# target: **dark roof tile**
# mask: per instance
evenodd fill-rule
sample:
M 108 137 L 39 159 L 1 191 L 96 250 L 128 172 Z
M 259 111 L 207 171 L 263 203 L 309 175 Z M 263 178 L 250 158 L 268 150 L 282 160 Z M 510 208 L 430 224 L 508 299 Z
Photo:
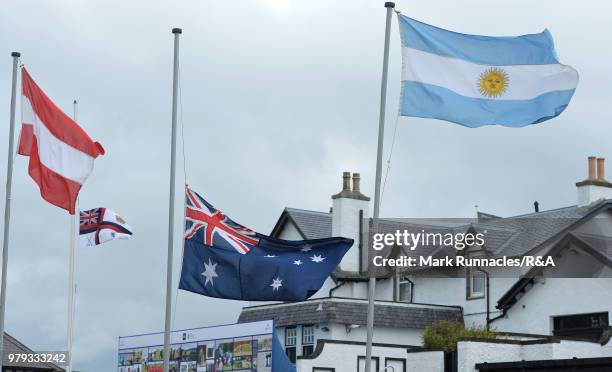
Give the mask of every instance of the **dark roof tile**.
M 367 300 L 357 300 L 330 298 L 326 298 L 295 303 L 276 304 L 248 307 L 243 308 L 238 321 L 241 323 L 246 322 L 273 319 L 277 326 L 289 326 L 303 324 L 311 324 L 332 323 L 366 325 L 367 319 Z M 397 303 L 376 303 L 375 308 L 375 325 L 380 326 L 421 329 L 439 320 L 445 320 L 463 322 L 461 308 Z
M 295 223 L 300 231 L 305 235 L 305 239 L 318 239 L 331 237 L 332 233 L 331 225 L 332 225 L 331 213 L 304 210 L 292 208 L 286 208 L 285 210 L 290 217 Z

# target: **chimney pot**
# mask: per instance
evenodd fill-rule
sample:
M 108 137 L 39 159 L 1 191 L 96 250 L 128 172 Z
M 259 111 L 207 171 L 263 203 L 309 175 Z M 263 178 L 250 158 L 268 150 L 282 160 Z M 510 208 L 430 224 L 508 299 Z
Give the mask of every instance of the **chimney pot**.
M 343 172 L 343 186 L 342 191 L 336 194 L 332 195 L 332 199 L 345 198 L 359 200 L 368 201 L 371 199 L 360 193 L 360 174 L 356 172 L 353 176 L 353 189 L 351 192 L 351 172 Z
M 578 206 L 586 206 L 603 199 L 612 200 L 612 184 L 605 179 L 605 159 L 593 156 L 589 156 L 588 159 L 589 171 L 588 178 L 582 181 L 576 183 L 578 199 Z
M 595 180 L 596 178 L 596 157 L 594 156 L 589 156 L 588 159 L 588 175 L 587 180 Z
M 597 158 L 597 180 L 600 181 L 605 181 L 605 159 L 603 158 Z
M 350 193 L 350 180 L 351 176 L 350 172 L 343 172 L 343 186 L 342 191 L 349 191 Z
M 360 193 L 360 173 L 353 173 L 353 192 L 358 193 Z

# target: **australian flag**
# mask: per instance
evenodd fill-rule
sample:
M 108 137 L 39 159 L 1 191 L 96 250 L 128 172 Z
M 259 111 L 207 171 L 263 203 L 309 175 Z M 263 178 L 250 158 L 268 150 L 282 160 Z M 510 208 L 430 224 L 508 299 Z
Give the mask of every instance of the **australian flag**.
M 187 187 L 186 196 L 184 251 L 179 288 L 185 290 L 212 297 L 241 300 L 262 301 L 300 301 L 308 298 L 317 292 L 353 244 L 353 240 L 345 238 L 333 238 L 297 241 L 289 241 L 277 239 L 257 233 L 235 222 L 210 204 L 195 192 Z

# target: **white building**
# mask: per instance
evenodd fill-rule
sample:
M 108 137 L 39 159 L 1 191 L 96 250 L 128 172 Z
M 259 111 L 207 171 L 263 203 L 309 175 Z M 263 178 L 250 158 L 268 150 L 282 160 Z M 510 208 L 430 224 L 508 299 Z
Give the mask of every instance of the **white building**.
M 422 349 L 421 335 L 425 327 L 439 320 L 454 320 L 470 325 L 490 326 L 498 332 L 509 333 L 496 343 L 481 345 L 468 340 L 460 342 L 458 361 L 461 371 L 474 371 L 477 363 L 548 359 L 612 357 L 612 349 L 592 342 L 583 347 L 566 347 L 568 340 L 561 342 L 559 337 L 571 337 L 606 343 L 610 336 L 609 315 L 612 310 L 612 185 L 604 177 L 604 160 L 590 157 L 588 179 L 577 183 L 578 205 L 546 211 L 534 213 L 506 218 L 480 213 L 477 221 L 453 227 L 454 231 L 484 232 L 486 237 L 483 246 L 473 245 L 461 251 L 436 251 L 430 254 L 459 255 L 488 258 L 538 256 L 555 258 L 555 267 L 508 270 L 491 267 L 472 269 L 457 268 L 403 269 L 386 267 L 377 269 L 374 343 L 375 371 L 391 365 L 397 370 L 423 370 L 409 367 L 431 362 L 430 370 L 444 370 L 444 358 L 440 351 Z M 342 192 L 332 196 L 331 212 L 318 212 L 289 208 L 284 210 L 272 232 L 273 237 L 291 240 L 344 236 L 355 240 L 354 245 L 320 291 L 310 300 L 298 303 L 267 304 L 243 308 L 239 321 L 275 319 L 280 340 L 290 358 L 297 363 L 298 371 L 357 371 L 363 368 L 367 298 L 367 262 L 374 254 L 390 258 L 412 256 L 416 253 L 397 246 L 374 252 L 366 241 L 370 200 L 360 192 L 359 174 L 352 174 L 344 172 Z M 416 225 L 409 221 L 381 220 L 380 231 L 392 231 Z M 503 350 L 500 354 L 490 353 L 479 355 L 477 350 Z M 545 352 L 532 345 L 549 345 L 551 350 Z

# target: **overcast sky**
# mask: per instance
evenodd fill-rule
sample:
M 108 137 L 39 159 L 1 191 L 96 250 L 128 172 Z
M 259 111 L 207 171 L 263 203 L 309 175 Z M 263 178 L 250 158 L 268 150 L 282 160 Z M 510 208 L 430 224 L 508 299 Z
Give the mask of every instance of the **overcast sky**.
M 172 67 L 172 27 L 181 27 L 181 80 L 187 180 L 192 187 L 240 223 L 268 234 L 285 206 L 325 211 L 331 206 L 330 196 L 341 189 L 341 171 L 361 171 L 364 194 L 373 195 L 377 126 L 385 12 L 382 1 L 348 0 L 125 1 L 107 0 L 71 1 L 5 0 L 0 3 L 0 113 L 1 175 L 5 175 L 10 93 L 11 51 L 18 51 L 34 79 L 59 107 L 71 114 L 73 98 L 79 101 L 79 124 L 108 151 L 96 161 L 95 170 L 80 194 L 81 208 L 108 207 L 123 215 L 135 230 L 134 240 L 113 242 L 77 252 L 77 293 L 74 363 L 76 370 L 108 372 L 115 369 L 118 336 L 163 331 L 168 200 Z M 386 217 L 472 217 L 476 203 L 482 211 L 505 216 L 530 212 L 536 199 L 544 210 L 576 204 L 575 182 L 586 177 L 586 157 L 590 154 L 612 158 L 609 108 L 612 96 L 612 54 L 610 13 L 612 8 L 606 1 L 527 1 L 397 1 L 397 9 L 414 18 L 459 32 L 492 35 L 514 35 L 551 30 L 561 62 L 579 70 L 581 80 L 571 105 L 560 117 L 546 123 L 521 129 L 494 127 L 470 129 L 434 120 L 397 117 L 401 62 L 397 22 L 393 18 L 385 161 L 397 122 L 397 135 L 382 210 Z M 27 158 L 15 158 L 6 330 L 35 350 L 65 350 L 69 218 L 66 212 L 43 202 L 27 172 Z M 181 291 L 178 296 L 173 328 L 179 329 L 235 322 L 244 303 L 208 298 Z M 179 141 L 177 186 L 183 183 L 182 147 Z M 180 243 L 176 240 L 175 275 L 180 263 Z M 4 200 L 4 178 L 0 188 Z

